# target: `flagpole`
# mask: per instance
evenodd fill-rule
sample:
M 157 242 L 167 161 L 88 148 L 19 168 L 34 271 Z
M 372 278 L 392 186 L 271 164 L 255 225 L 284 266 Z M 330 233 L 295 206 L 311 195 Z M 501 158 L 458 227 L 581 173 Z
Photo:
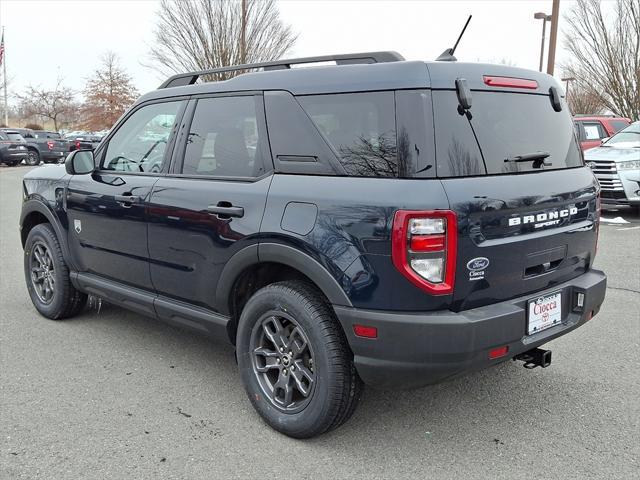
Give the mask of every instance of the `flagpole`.
M 7 87 L 6 62 L 6 46 L 4 49 L 2 61 L 3 67 L 4 92 L 4 124 L 8 127 L 8 110 L 7 91 Z M 2 28 L 2 38 L 4 41 L 4 25 Z

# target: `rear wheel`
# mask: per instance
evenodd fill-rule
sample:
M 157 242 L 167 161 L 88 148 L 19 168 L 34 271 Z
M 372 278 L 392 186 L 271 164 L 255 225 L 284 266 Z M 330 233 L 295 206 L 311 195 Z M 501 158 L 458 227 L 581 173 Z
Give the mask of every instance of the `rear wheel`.
M 30 231 L 25 244 L 24 269 L 28 291 L 35 308 L 45 317 L 56 320 L 70 317 L 79 313 L 86 304 L 87 296 L 74 288 L 70 281 L 69 270 L 63 257 L 60 245 L 53 229 L 49 223 L 38 224 Z
M 40 156 L 38 152 L 34 150 L 29 150 L 27 159 L 26 160 L 27 165 L 32 166 L 36 166 L 40 164 Z
M 355 370 L 352 355 L 344 335 L 330 306 L 316 289 L 302 282 L 282 282 L 267 286 L 255 293 L 245 305 L 239 323 L 237 341 L 238 363 L 241 376 L 250 400 L 257 411 L 270 426 L 287 435 L 297 438 L 309 438 L 333 429 L 345 422 L 355 410 L 362 388 L 362 383 Z

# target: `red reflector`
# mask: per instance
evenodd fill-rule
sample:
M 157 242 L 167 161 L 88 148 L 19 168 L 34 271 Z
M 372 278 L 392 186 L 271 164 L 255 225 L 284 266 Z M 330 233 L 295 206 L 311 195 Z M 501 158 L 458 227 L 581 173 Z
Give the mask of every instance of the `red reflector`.
M 503 346 L 490 350 L 489 353 L 489 359 L 495 359 L 503 357 L 508 353 L 509 347 L 507 346 Z
M 353 327 L 354 332 L 356 336 L 367 338 L 377 338 L 377 328 L 375 327 L 360 325 L 356 323 Z
M 445 235 L 414 235 L 411 237 L 410 248 L 413 251 L 440 251 L 444 250 L 445 246 Z
M 502 87 L 508 87 L 530 89 L 537 89 L 538 85 L 537 81 L 528 79 L 516 78 L 511 77 L 491 76 L 483 76 L 484 83 L 489 86 Z

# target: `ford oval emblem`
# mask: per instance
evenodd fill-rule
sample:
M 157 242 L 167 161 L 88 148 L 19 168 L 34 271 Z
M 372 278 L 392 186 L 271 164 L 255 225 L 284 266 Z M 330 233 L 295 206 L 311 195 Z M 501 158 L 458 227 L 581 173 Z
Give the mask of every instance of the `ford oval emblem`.
M 473 271 L 483 270 L 488 267 L 490 263 L 488 258 L 484 257 L 477 257 L 467 262 L 467 266 L 468 270 Z

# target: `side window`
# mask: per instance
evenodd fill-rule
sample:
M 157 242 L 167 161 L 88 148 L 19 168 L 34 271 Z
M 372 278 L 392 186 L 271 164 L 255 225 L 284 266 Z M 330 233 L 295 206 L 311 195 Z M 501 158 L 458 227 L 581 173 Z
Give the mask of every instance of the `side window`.
M 165 162 L 165 154 L 170 135 L 175 125 L 177 117 L 183 102 L 179 101 L 157 103 L 145 106 L 139 109 L 124 122 L 110 139 L 106 149 L 101 168 L 105 170 L 110 170 L 128 172 L 160 172 Z
M 583 127 L 585 134 L 585 140 L 598 140 L 607 136 L 607 135 L 603 128 L 601 124 L 596 122 L 583 122 Z
M 340 161 L 348 175 L 374 177 L 397 177 L 399 172 L 397 156 L 394 92 L 367 92 L 359 93 L 300 96 L 297 99 L 327 140 L 331 143 L 338 154 Z
M 625 128 L 630 124 L 625 121 L 619 120 L 613 120 L 610 122 L 613 129 L 615 134 L 616 133 Z
M 203 98 L 198 100 L 186 143 L 182 173 L 188 175 L 199 175 L 233 177 L 257 177 L 265 173 L 265 164 L 263 144 L 265 140 L 259 120 L 262 111 L 259 107 L 262 98 L 252 95 L 250 96 L 238 96 Z

